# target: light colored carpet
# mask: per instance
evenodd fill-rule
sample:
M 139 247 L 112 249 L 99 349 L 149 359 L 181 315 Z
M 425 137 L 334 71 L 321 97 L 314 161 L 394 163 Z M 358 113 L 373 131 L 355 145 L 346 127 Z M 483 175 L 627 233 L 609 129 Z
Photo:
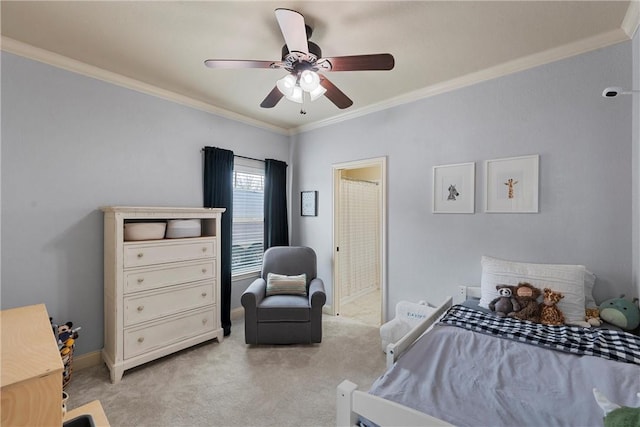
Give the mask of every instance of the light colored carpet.
M 242 320 L 234 320 L 231 335 L 220 344 L 214 340 L 127 371 L 120 383 L 111 385 L 107 368 L 103 365 L 75 371 L 67 390 L 70 396 L 68 408 L 72 409 L 99 398 L 112 427 L 129 426 L 335 426 L 335 388 L 343 379 L 349 379 L 365 390 L 385 369 L 385 356 L 380 347 L 379 329 L 359 322 L 332 316 L 324 316 L 323 343 L 314 345 L 272 346 L 247 346 L 244 342 L 244 325 Z
M 350 302 L 340 304 L 340 316 L 357 320 L 370 325 L 378 327 L 381 325 L 381 293 L 379 288 L 362 296 L 357 298 Z

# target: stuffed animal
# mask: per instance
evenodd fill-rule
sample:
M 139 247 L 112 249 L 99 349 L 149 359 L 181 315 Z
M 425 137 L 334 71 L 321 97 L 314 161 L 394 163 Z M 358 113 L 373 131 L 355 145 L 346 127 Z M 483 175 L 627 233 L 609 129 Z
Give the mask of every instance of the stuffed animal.
M 557 307 L 557 303 L 564 297 L 561 293 L 553 291 L 549 288 L 543 288 L 543 301 L 540 305 L 540 323 L 547 325 L 552 325 L 556 326 L 563 325 L 565 320 L 564 316 L 560 309 Z
M 490 302 L 489 306 L 490 310 L 495 312 L 499 317 L 504 317 L 510 313 L 516 311 L 520 310 L 520 306 L 517 300 L 513 294 L 515 287 L 506 285 L 497 285 L 496 288 L 498 292 L 499 296 Z
M 77 336 L 73 337 L 74 333 L 74 331 L 72 331 L 73 323 L 71 322 L 66 322 L 65 324 L 59 325 L 58 324 L 57 332 L 58 342 L 61 343 L 65 343 L 69 338 L 77 338 Z
M 609 323 L 629 331 L 633 330 L 640 325 L 640 309 L 638 306 L 638 298 L 634 298 L 633 301 L 624 298 L 624 294 L 619 298 L 615 298 L 604 301 L 599 306 L 601 319 Z
M 72 361 L 75 341 L 78 337 L 78 331 L 82 328 L 80 327 L 73 328 L 73 323 L 69 322 L 59 325 L 53 323 L 53 320 L 50 316 L 50 321 L 55 338 L 56 338 L 64 368 L 62 374 L 62 385 L 64 389 L 67 386 L 71 377 L 72 365 Z M 63 402 L 63 411 L 65 407 Z
M 541 293 L 539 289 L 526 282 L 520 282 L 515 289 L 515 296 L 520 306 L 520 310 L 510 313 L 509 316 L 522 320 L 527 320 L 535 322 L 539 322 L 540 312 L 540 308 L 537 300 Z
M 585 321 L 590 325 L 586 327 L 596 326 L 596 327 L 601 325 L 602 321 L 600 317 L 600 312 L 598 308 L 596 307 L 592 307 L 594 308 L 585 308 Z
M 618 405 L 609 401 L 601 392 L 594 388 L 593 393 L 596 401 L 603 411 L 604 413 L 604 417 L 603 422 L 605 427 L 636 427 L 640 426 L 640 407 L 632 408 Z M 637 396 L 640 400 L 640 393 L 637 393 Z
M 58 347 L 61 352 L 65 351 L 63 355 L 69 352 L 69 350 L 73 345 L 75 341 L 78 337 L 78 331 L 82 328 L 79 327 L 72 329 L 74 323 L 70 322 L 66 322 L 65 324 L 58 325 L 54 323 L 50 316 L 50 322 L 55 336 L 57 341 Z

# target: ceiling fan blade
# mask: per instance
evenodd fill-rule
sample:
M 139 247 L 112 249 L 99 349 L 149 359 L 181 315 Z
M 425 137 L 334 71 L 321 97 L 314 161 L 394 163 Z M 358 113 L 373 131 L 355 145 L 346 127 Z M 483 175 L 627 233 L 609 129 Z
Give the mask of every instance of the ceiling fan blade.
M 305 23 L 303 15 L 293 10 L 281 8 L 275 9 L 275 14 L 286 44 L 290 53 L 301 52 L 305 54 L 309 54 Z
M 320 85 L 326 89 L 325 96 L 339 108 L 344 109 L 350 107 L 354 102 L 348 97 L 330 81 L 326 77 L 321 75 L 320 78 Z
M 204 61 L 205 65 L 210 68 L 219 69 L 231 69 L 254 68 L 267 68 L 278 69 L 283 67 L 282 63 L 278 61 L 249 60 L 221 60 L 209 59 Z
M 263 108 L 273 108 L 280 100 L 283 96 L 284 96 L 276 86 L 272 90 L 266 97 L 262 102 L 260 105 Z
M 395 64 L 394 58 L 391 54 L 385 53 L 383 54 L 374 54 L 336 57 L 328 58 L 323 58 L 316 63 L 320 69 L 324 71 L 355 71 L 378 70 L 389 70 L 393 69 Z

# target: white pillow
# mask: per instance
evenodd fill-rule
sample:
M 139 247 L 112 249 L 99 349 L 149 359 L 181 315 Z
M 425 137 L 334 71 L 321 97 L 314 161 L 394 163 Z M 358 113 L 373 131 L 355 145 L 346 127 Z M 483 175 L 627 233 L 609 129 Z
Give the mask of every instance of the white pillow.
M 593 290 L 595 283 L 596 279 L 596 275 L 588 270 L 585 270 L 584 284 L 585 292 L 585 308 L 591 308 L 598 307 L 598 305 L 595 301 L 593 294 Z
M 298 295 L 305 296 L 307 295 L 306 288 L 306 274 L 302 274 L 294 276 L 290 276 L 271 273 L 267 274 L 266 296 L 277 295 Z
M 541 264 L 515 262 L 484 256 L 482 256 L 481 298 L 479 303 L 481 307 L 488 308 L 488 304 L 498 296 L 496 285 L 516 285 L 520 282 L 528 282 L 542 291 L 546 287 L 561 293 L 564 297 L 557 305 L 564 315 L 566 324 L 584 322 L 585 310 L 585 267 L 580 265 Z

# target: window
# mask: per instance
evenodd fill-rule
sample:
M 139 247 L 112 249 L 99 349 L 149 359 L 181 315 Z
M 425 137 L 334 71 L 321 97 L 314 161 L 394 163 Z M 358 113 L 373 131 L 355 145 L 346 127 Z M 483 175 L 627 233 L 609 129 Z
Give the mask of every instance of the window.
M 264 163 L 236 157 L 234 164 L 233 189 L 232 251 L 232 275 L 236 276 L 260 271 L 264 249 Z

